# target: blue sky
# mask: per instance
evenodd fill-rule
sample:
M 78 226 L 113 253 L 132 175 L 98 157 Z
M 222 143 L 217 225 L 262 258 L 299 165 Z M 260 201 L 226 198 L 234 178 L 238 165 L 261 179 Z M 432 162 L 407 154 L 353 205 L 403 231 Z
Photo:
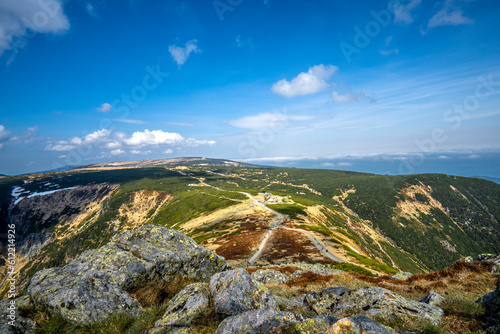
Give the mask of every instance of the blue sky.
M 15 174 L 97 162 L 154 159 L 184 156 L 207 156 L 270 164 L 305 165 L 326 168 L 357 169 L 354 160 L 364 159 L 358 170 L 371 171 L 369 161 L 390 161 L 389 173 L 430 171 L 499 176 L 500 129 L 500 4 L 494 0 L 396 1 L 280 1 L 218 0 L 214 1 L 2 0 L 0 6 L 0 173 Z M 467 170 L 446 169 L 457 161 L 468 161 Z M 430 164 L 435 159 L 450 163 Z

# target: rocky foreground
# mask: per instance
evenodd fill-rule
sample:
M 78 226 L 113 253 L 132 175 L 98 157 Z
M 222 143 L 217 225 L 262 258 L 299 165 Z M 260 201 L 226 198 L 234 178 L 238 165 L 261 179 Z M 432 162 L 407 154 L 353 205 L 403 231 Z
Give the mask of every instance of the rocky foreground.
M 350 289 L 340 286 L 333 286 L 290 299 L 274 296 L 264 284 L 283 284 L 288 280 L 305 272 L 319 270 L 306 267 L 290 276 L 274 270 L 259 270 L 250 275 L 245 269 L 231 269 L 223 258 L 216 255 L 181 233 L 161 226 L 145 225 L 133 233 L 127 232 L 118 235 L 108 244 L 98 249 L 86 251 L 63 267 L 43 270 L 33 276 L 25 294 L 16 300 L 16 307 L 43 306 L 70 322 L 83 325 L 100 322 L 117 313 L 138 316 L 144 311 L 143 306 L 129 291 L 155 282 L 172 283 L 179 279 L 197 282 L 187 286 L 169 301 L 164 314 L 148 333 L 192 333 L 191 326 L 206 318 L 215 318 L 220 323 L 216 333 L 357 333 L 383 334 L 399 332 L 382 325 L 373 320 L 393 321 L 420 320 L 430 323 L 440 323 L 444 312 L 438 307 L 441 296 L 431 293 L 419 302 L 407 299 L 391 291 L 378 287 Z M 8 310 L 11 300 L 1 301 L 0 333 L 35 333 L 35 322 L 17 313 L 14 327 L 9 323 Z M 500 302 L 498 289 L 479 300 L 490 308 L 493 316 L 498 315 Z M 324 267 L 317 274 L 334 274 L 339 272 Z M 492 321 L 492 333 L 498 329 L 498 323 Z M 301 309 L 301 313 L 288 311 Z

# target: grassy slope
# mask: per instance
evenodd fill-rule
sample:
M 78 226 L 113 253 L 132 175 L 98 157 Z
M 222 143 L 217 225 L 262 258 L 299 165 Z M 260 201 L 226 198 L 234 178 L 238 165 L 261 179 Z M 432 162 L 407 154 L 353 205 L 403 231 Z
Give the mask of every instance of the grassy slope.
M 385 252 L 404 270 L 418 272 L 427 269 L 440 269 L 464 255 L 473 255 L 485 252 L 500 252 L 500 205 L 500 185 L 488 181 L 433 174 L 402 176 L 386 176 L 342 171 L 270 168 L 191 166 L 191 170 L 195 176 L 204 178 L 207 183 L 229 190 L 246 191 L 255 194 L 264 189 L 276 194 L 291 195 L 295 202 L 306 206 L 320 204 L 329 209 L 325 227 L 338 226 L 340 230 L 374 256 L 381 258 L 388 265 L 392 265 Z M 187 221 L 202 213 L 235 204 L 231 199 L 244 199 L 245 195 L 228 192 L 220 192 L 210 187 L 188 187 L 188 184 L 197 182 L 192 178 L 164 168 L 143 168 L 104 171 L 72 172 L 47 174 L 24 187 L 30 191 L 41 191 L 45 182 L 55 182 L 63 188 L 83 184 L 107 182 L 121 184 L 96 221 L 74 236 L 61 242 L 54 242 L 43 248 L 38 259 L 45 258 L 44 262 L 35 259 L 25 267 L 31 269 L 29 274 L 46 267 L 61 265 L 84 250 L 97 247 L 109 241 L 115 232 L 109 223 L 117 217 L 118 208 L 129 199 L 131 193 L 142 189 L 162 191 L 174 195 L 174 199 L 160 210 L 158 214 L 151 222 L 168 226 Z M 449 210 L 449 216 L 463 228 L 461 229 L 447 216 L 440 211 L 434 211 L 429 215 L 422 215 L 419 224 L 400 217 L 394 220 L 394 207 L 402 197 L 399 193 L 400 189 L 421 182 L 432 187 L 432 196 Z M 374 244 L 369 236 L 359 234 L 352 230 L 340 213 L 344 209 L 331 197 L 353 188 L 357 191 L 347 196 L 344 204 L 362 218 L 370 221 L 395 243 L 380 243 L 384 251 Z M 22 177 L 0 179 L 0 215 L 3 230 L 6 226 L 6 212 L 12 186 L 22 185 Z M 441 245 L 440 240 L 447 240 L 457 248 L 457 253 L 450 252 Z M 296 208 L 276 207 L 286 213 L 292 209 L 294 215 L 303 213 Z M 469 199 L 464 199 L 450 188 L 450 183 Z M 320 194 L 298 187 L 307 184 Z M 423 232 L 420 227 L 422 223 L 427 227 Z M 236 174 L 241 176 L 231 178 L 230 174 Z M 404 223 L 406 228 L 400 227 L 399 222 Z M 351 220 L 360 220 L 352 215 Z M 270 184 L 274 180 L 282 183 Z

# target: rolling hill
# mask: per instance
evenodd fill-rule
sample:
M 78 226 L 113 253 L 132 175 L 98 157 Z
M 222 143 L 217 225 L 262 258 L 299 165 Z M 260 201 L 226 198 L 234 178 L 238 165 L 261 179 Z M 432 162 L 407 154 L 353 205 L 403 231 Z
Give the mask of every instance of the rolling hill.
M 418 273 L 442 269 L 464 256 L 500 252 L 500 185 L 485 180 L 437 174 L 390 176 L 331 170 L 272 168 L 246 165 L 224 160 L 197 158 L 187 158 L 176 161 L 168 160 L 94 165 L 63 172 L 7 177 L 0 180 L 0 216 L 2 239 L 2 255 L 6 258 L 7 223 L 16 224 L 17 269 L 20 273 L 21 286 L 28 278 L 41 269 L 63 265 L 87 249 L 97 248 L 107 243 L 118 233 L 128 230 L 134 231 L 147 223 L 163 225 L 183 232 L 205 247 L 226 258 L 231 265 L 239 267 L 247 265 L 250 258 L 258 252 L 251 265 L 276 265 L 302 262 L 332 265 L 344 261 L 374 275 L 393 274 L 399 271 Z M 0 272 L 3 280 L 8 271 L 5 264 Z

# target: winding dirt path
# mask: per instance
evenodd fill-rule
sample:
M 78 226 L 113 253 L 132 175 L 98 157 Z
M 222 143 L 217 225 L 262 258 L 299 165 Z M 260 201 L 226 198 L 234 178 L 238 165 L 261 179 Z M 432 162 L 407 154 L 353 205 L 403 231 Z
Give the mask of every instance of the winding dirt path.
M 299 232 L 306 235 L 323 255 L 339 263 L 344 261 L 337 258 L 328 252 L 324 246 L 313 236 L 309 233 L 305 231 L 300 229 L 296 229 L 280 226 L 279 225 L 285 217 L 284 215 L 270 208 L 264 204 L 254 198 L 253 196 L 246 192 L 229 190 L 224 190 L 218 187 L 205 183 L 202 179 L 191 176 L 200 182 L 200 184 L 211 187 L 220 191 L 225 191 L 238 193 L 246 195 L 250 199 L 256 204 L 261 206 L 267 210 L 277 215 L 278 215 L 278 219 L 274 222 L 269 230 L 264 237 L 259 245 L 257 252 L 253 254 L 247 262 L 249 266 L 250 265 L 259 258 L 269 239 L 271 235 L 275 229 L 280 228 L 294 231 Z M 189 176 L 182 172 L 178 172 L 182 175 Z

